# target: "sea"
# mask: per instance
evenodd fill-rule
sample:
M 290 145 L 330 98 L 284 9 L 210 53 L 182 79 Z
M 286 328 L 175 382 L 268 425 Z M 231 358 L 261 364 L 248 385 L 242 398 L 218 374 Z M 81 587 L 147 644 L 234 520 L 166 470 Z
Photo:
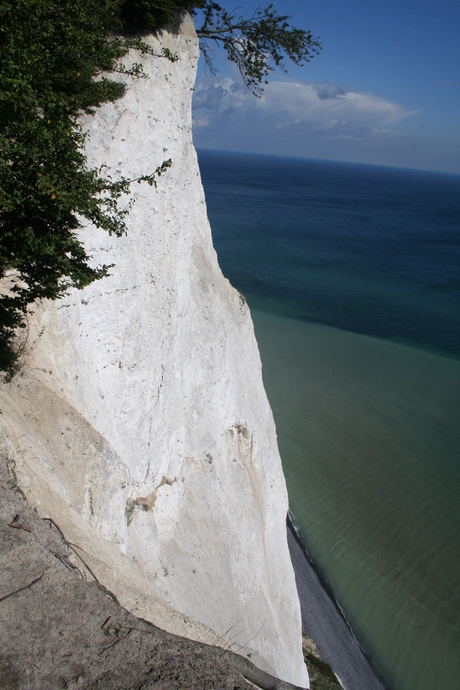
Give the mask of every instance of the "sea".
M 199 150 L 198 156 L 215 246 L 223 273 L 249 302 L 261 355 L 264 383 L 273 410 L 292 512 L 308 552 L 331 587 L 360 643 L 390 690 L 453 690 L 460 687 L 460 176 L 420 171 L 302 159 Z

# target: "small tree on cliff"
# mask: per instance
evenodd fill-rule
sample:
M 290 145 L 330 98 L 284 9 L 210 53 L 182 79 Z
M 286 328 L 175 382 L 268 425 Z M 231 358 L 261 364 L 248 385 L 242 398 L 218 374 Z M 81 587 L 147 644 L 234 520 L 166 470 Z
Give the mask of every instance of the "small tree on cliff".
M 106 275 L 110 266 L 93 267 L 77 233 L 85 221 L 117 235 L 125 233 L 125 218 L 130 206 L 120 209 L 117 203 L 122 195 L 128 193 L 133 180 L 113 180 L 100 169 L 88 169 L 84 152 L 85 135 L 78 120 L 81 113 L 122 96 L 125 86 L 106 75 L 124 71 L 119 59 L 133 46 L 146 53 L 152 50 L 140 37 L 170 23 L 179 9 L 202 13 L 203 23 L 198 32 L 205 59 L 214 72 L 210 43 L 221 44 L 232 62 L 236 63 L 248 88 L 256 94 L 274 66 L 284 68 L 283 57 L 297 64 L 310 59 L 320 48 L 310 33 L 289 27 L 289 17 L 277 14 L 272 5 L 246 18 L 229 13 L 214 2 L 202 0 L 3 0 L 0 4 L 0 279 L 10 279 L 0 289 L 0 370 L 12 373 L 19 354 L 17 329 L 25 326 L 29 306 L 41 298 L 58 299 L 71 287 L 81 288 Z M 153 172 L 138 179 L 153 184 L 172 162 L 164 160 Z M 141 65 L 135 65 L 129 74 L 142 77 Z M 157 57 L 175 58 L 166 51 Z

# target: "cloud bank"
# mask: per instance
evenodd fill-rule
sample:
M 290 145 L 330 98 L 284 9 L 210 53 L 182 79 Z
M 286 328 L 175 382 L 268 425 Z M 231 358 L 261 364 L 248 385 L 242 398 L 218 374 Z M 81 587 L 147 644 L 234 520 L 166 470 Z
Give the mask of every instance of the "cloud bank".
M 194 127 L 206 127 L 218 119 L 242 119 L 241 125 L 249 116 L 255 117 L 273 130 L 287 129 L 301 125 L 314 131 L 345 132 L 352 134 L 365 128 L 379 128 L 393 124 L 412 116 L 417 111 L 407 111 L 399 105 L 374 95 L 350 90 L 335 84 L 316 84 L 293 81 L 274 81 L 267 85 L 261 98 L 257 99 L 252 96 L 241 82 L 232 78 L 227 78 L 218 82 L 202 76 L 197 84 L 194 100 Z
M 454 156 L 447 146 L 442 152 L 440 144 L 423 137 L 420 127 L 409 121 L 417 112 L 374 94 L 362 92 L 334 83 L 308 83 L 292 80 L 279 80 L 270 82 L 259 99 L 250 94 L 238 76 L 223 77 L 218 81 L 203 74 L 197 81 L 193 106 L 194 138 L 196 147 L 275 154 L 421 168 L 456 170 Z M 440 164 L 432 165 L 437 157 Z

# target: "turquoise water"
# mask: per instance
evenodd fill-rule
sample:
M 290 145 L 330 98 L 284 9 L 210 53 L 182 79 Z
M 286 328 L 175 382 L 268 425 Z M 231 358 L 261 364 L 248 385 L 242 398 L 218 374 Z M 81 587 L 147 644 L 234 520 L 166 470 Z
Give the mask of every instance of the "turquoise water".
M 264 381 L 274 414 L 292 509 L 309 550 L 331 584 L 354 629 L 389 686 L 397 690 L 435 690 L 460 686 L 460 471 L 460 181 L 457 177 L 315 162 L 199 152 L 200 162 L 216 249 L 224 273 L 249 299 L 262 358 Z

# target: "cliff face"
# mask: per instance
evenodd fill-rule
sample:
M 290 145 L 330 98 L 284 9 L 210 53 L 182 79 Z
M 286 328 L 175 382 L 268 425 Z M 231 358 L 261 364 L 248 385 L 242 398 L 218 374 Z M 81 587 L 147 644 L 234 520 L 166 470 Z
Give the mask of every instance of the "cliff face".
M 170 631 L 243 651 L 255 662 L 286 680 L 305 686 L 308 680 L 302 657 L 300 609 L 287 546 L 285 522 L 287 498 L 272 415 L 262 384 L 260 360 L 248 306 L 220 272 L 212 242 L 191 130 L 191 102 L 199 45 L 190 19 L 185 19 L 178 32 L 147 39 L 159 55 L 163 45 L 180 56 L 176 63 L 153 55 L 142 58 L 148 79 L 128 79 L 125 97 L 84 118 L 83 127 L 88 130 L 87 151 L 90 166 L 108 165 L 108 174 L 135 178 L 153 171 L 164 159 L 172 158 L 173 166 L 159 181 L 157 189 L 135 183 L 128 235 L 118 240 L 90 227 L 84 231 L 84 241 L 96 263 L 114 264 L 111 276 L 56 303 L 44 303 L 34 311 L 29 337 L 30 349 L 23 372 L 0 392 L 0 442 L 31 505 L 60 525 L 68 541 L 78 545 L 87 564 L 127 608 Z

